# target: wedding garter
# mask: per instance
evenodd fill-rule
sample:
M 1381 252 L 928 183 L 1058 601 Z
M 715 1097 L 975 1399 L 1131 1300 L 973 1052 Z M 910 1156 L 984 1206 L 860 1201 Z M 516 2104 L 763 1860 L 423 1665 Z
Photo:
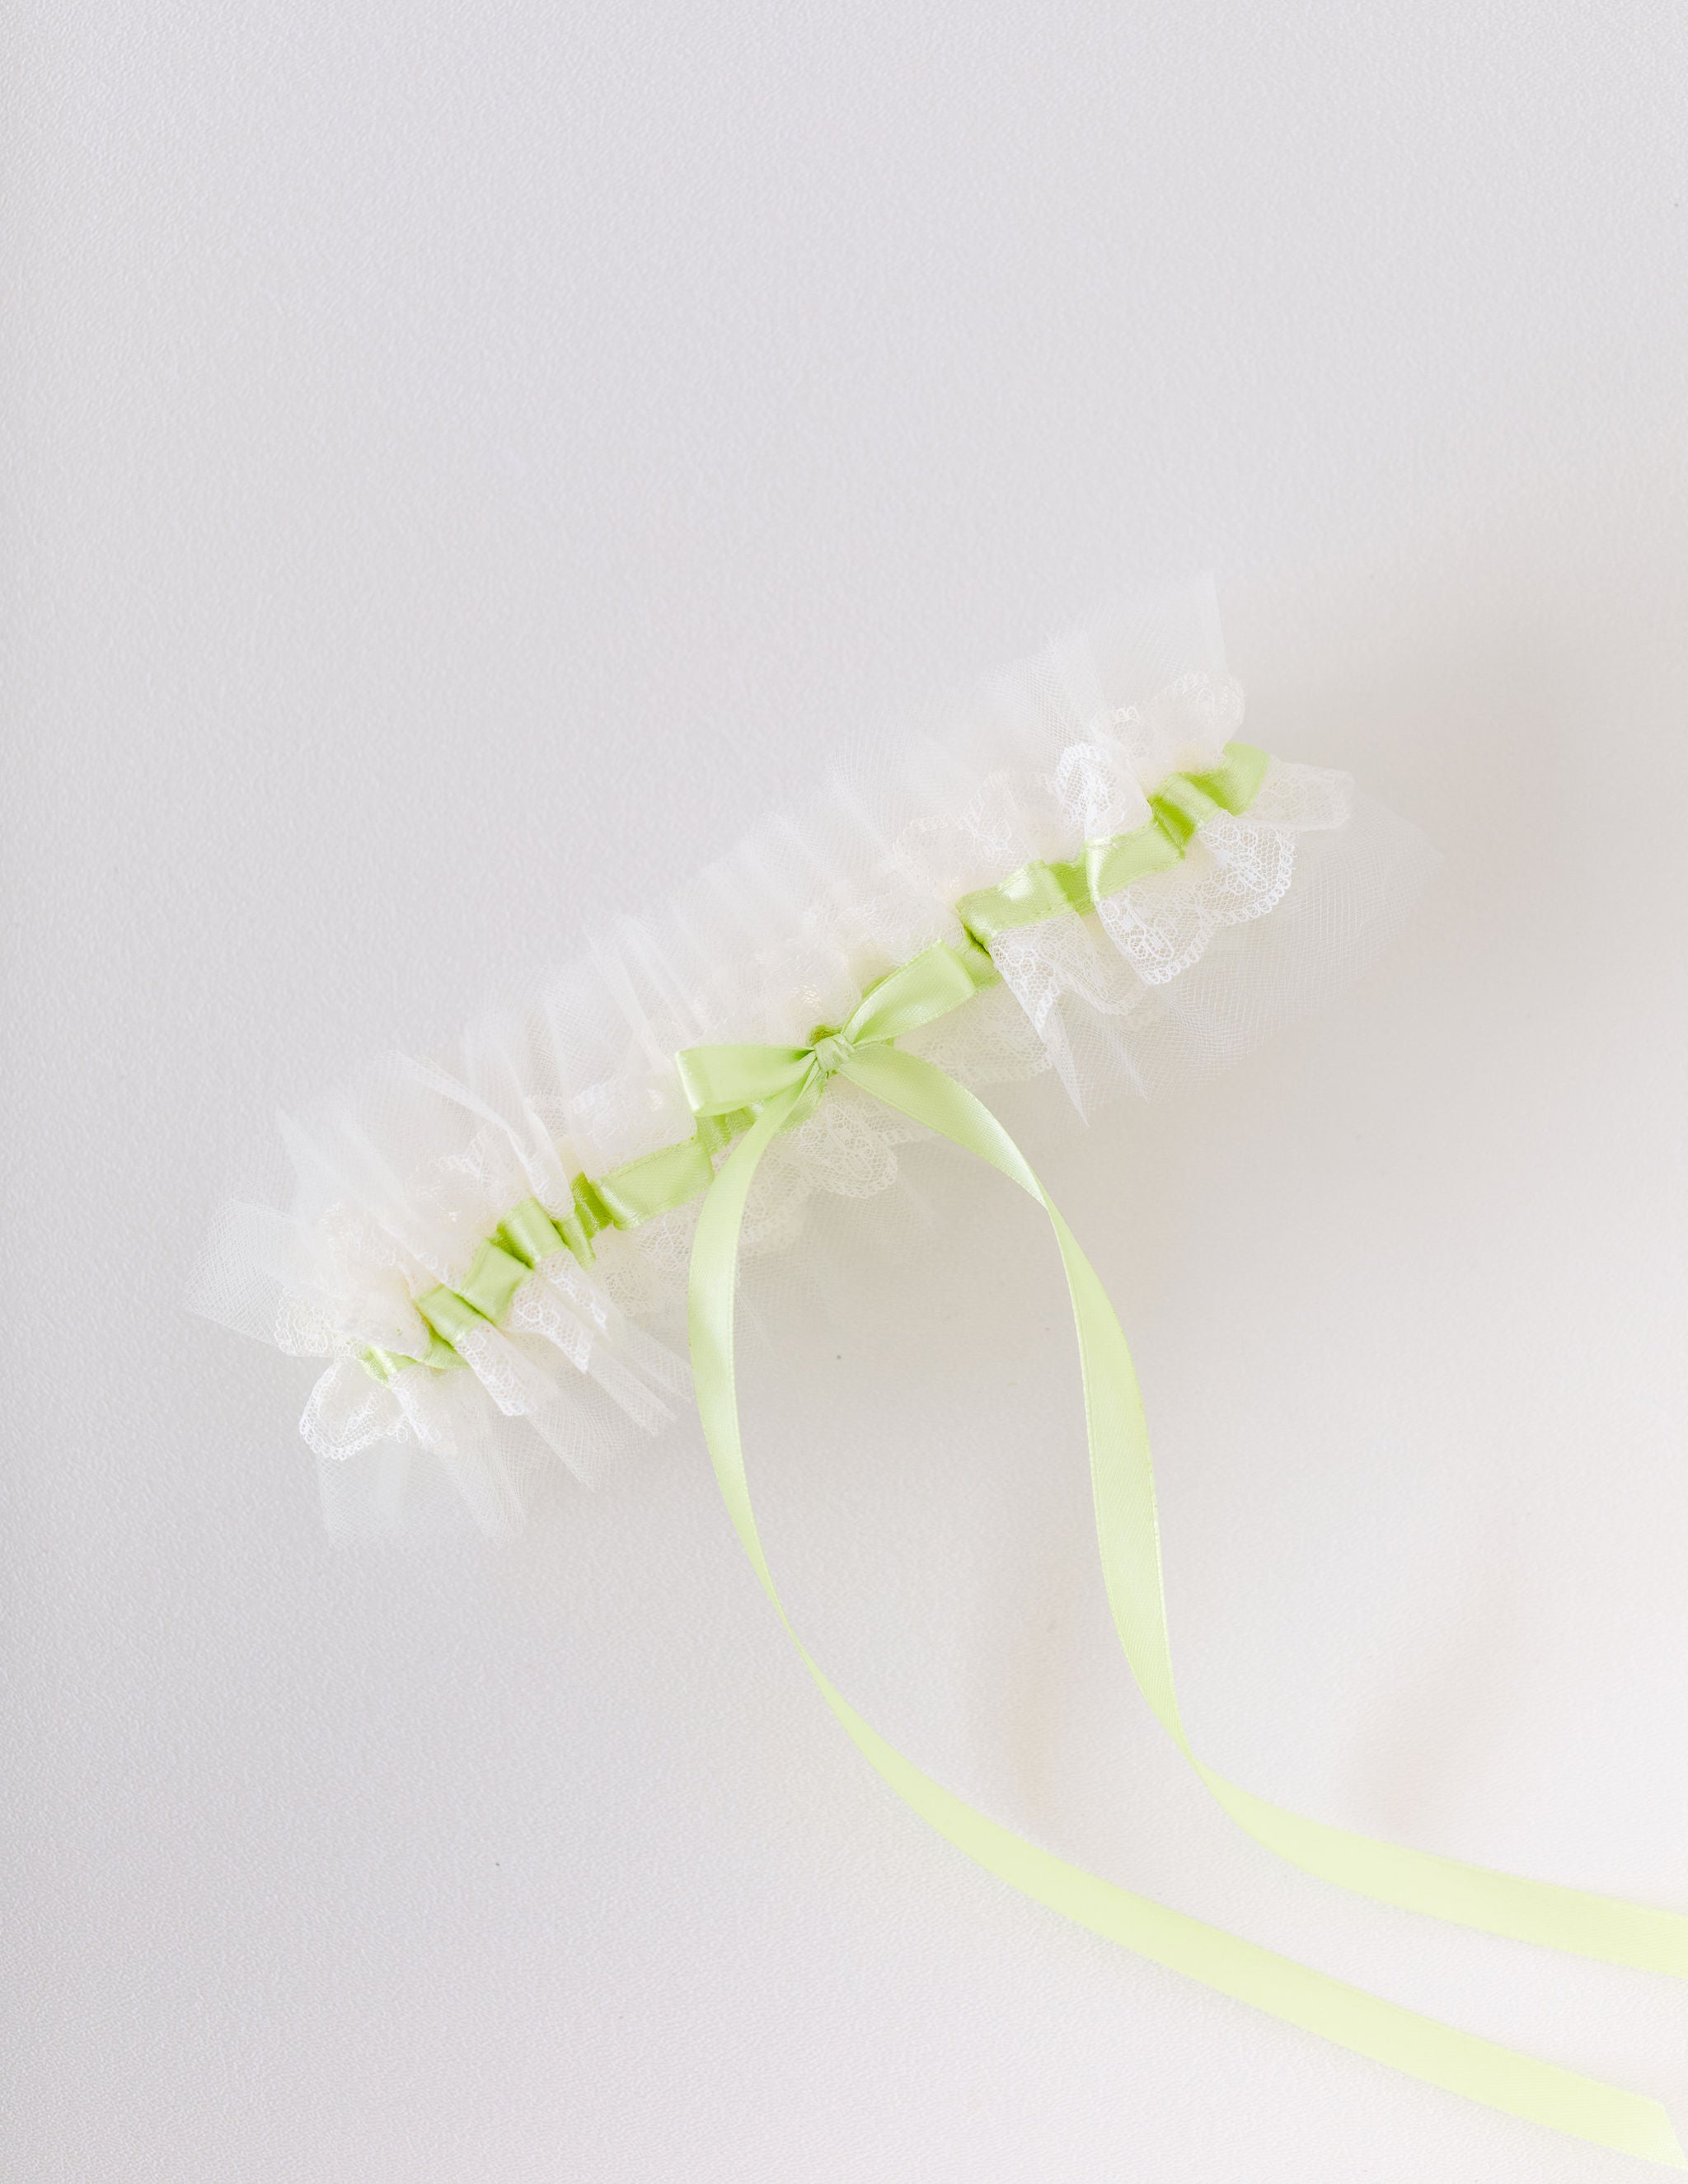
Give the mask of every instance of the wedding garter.
M 835 782 L 797 818 L 763 827 L 655 916 L 620 926 L 521 1010 L 476 1025 L 448 1063 L 394 1057 L 282 1131 L 297 1181 L 291 1212 L 231 1205 L 220 1214 L 194 1288 L 197 1308 L 291 1353 L 326 1359 L 302 1416 L 332 1530 L 378 1529 L 448 1484 L 486 1531 L 508 1533 L 556 1459 L 586 1479 L 624 1434 L 654 1434 L 694 1400 L 728 1511 L 759 1580 L 785 1620 L 752 1510 L 734 1382 L 734 1296 L 740 1256 L 792 1250 L 816 1193 L 865 1200 L 896 1185 L 899 1148 L 933 1134 L 977 1156 L 1040 1204 L 1054 1228 L 1078 1337 L 1098 1546 L 1119 1642 L 1150 1706 L 1212 1797 L 1254 1838 L 1311 1873 L 1390 1904 L 1618 1964 L 1688 1974 L 1688 1917 L 1464 1864 L 1298 1816 L 1226 1780 L 1190 1747 L 1174 1696 L 1148 1438 L 1126 1337 L 1078 1244 L 980 1090 L 1051 1072 L 1082 1111 L 1123 1089 L 1150 1095 L 1224 1065 L 1339 987 L 1396 931 L 1432 861 L 1422 838 L 1329 770 L 1298 764 L 1242 739 L 1242 693 L 1225 671 L 1212 590 L 1202 584 L 1105 618 L 997 682 L 960 722 L 894 752 L 874 779 Z M 1507 2112 L 1669 2165 L 1688 2166 L 1661 2105 L 1417 2014 L 1078 1869 L 971 1808 L 883 1741 L 791 1634 L 823 1697 L 870 1765 L 942 1836 L 1016 1888 L 1138 1953 L 1403 2071 Z

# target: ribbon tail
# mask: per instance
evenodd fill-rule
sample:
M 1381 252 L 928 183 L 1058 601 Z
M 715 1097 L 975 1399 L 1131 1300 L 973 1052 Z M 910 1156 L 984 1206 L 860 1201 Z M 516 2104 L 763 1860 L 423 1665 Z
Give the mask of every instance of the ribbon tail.
M 944 1072 L 912 1055 L 880 1046 L 855 1056 L 847 1072 L 864 1089 L 995 1167 L 1043 1205 L 1055 1228 L 1071 1295 L 1080 1346 L 1098 1540 L 1109 1602 L 1120 1641 L 1145 1698 L 1221 1807 L 1262 1845 L 1320 1879 L 1400 1908 L 1561 1951 L 1657 1972 L 1688 1976 L 1688 1919 L 1675 1912 L 1487 1869 L 1314 1820 L 1261 1798 L 1209 1767 L 1191 1748 L 1175 1697 L 1150 1438 L 1126 1335 L 1096 1274 L 1012 1139 L 983 1103 Z
M 1688 2168 L 1669 2114 L 1657 2100 L 1577 2074 L 1420 2014 L 1075 1867 L 970 1807 L 888 1744 L 834 1691 L 799 1644 L 799 1649 L 828 1704 L 862 1754 L 892 1790 L 953 1846 L 1022 1894 L 1140 1957 L 1390 2068 L 1518 2118 L 1669 2168 Z
M 1255 1795 L 1209 1766 L 1190 1747 L 1174 1693 L 1149 1435 L 1127 1340 L 1101 1284 L 1061 1218 L 1051 1210 L 1078 1323 L 1090 1436 L 1097 1535 L 1111 1612 L 1125 1651 L 1150 1702 L 1217 1802 L 1238 1825 L 1265 1847 L 1318 1878 L 1401 1908 L 1527 1942 L 1646 1970 L 1688 1975 L 1688 1919 L 1677 1913 L 1479 1866 L 1315 1820 Z
M 735 1313 L 738 1243 L 748 1195 L 764 1150 L 788 1119 L 798 1096 L 795 1091 L 769 1102 L 722 1165 L 704 1201 L 694 1240 L 688 1294 L 688 1333 L 697 1403 L 720 1490 L 736 1531 L 765 1591 L 785 1622 L 784 1613 L 763 1551 L 749 1494 L 739 1432 L 736 1383 Z
M 1110 1606 L 1123 1647 L 1151 1708 L 1226 1812 L 1264 1846 L 1317 1876 L 1403 1908 L 1574 1953 L 1655 1970 L 1688 1971 L 1688 1921 L 1679 1914 L 1479 1868 L 1307 1819 L 1232 1784 L 1195 1754 L 1182 1721 L 1174 1691 L 1152 1468 L 1140 1396 L 1127 1341 L 1100 1281 L 1018 1148 L 983 1102 L 933 1066 L 892 1048 L 874 1046 L 855 1055 L 846 1072 L 861 1088 L 987 1162 L 1043 1204 L 1054 1227 L 1071 1293 L 1081 1354 L 1098 1536 Z
M 1529 2120 L 1668 2166 L 1688 2167 L 1665 2111 L 1655 2100 L 1596 2081 L 1432 2020 L 1082 1871 L 974 1810 L 894 1750 L 840 1696 L 798 1638 L 782 1605 L 756 1528 L 744 1462 L 734 1368 L 734 1290 L 744 1212 L 761 1154 L 800 1102 L 796 1088 L 769 1102 L 717 1174 L 702 1208 L 693 1251 L 688 1306 L 695 1384 L 706 1439 L 727 1512 L 762 1585 L 832 1711 L 882 1780 L 950 1842 L 1003 1880 L 1067 1918 L 1160 1964 L 1416 2077 Z M 991 1117 L 1000 1144 L 981 1154 L 1020 1182 L 1031 1173 Z M 943 1130 L 944 1102 L 927 1112 L 892 1099 L 915 1119 Z M 928 1073 L 965 1101 L 972 1096 L 934 1070 Z M 865 1067 L 861 1080 L 883 1072 Z

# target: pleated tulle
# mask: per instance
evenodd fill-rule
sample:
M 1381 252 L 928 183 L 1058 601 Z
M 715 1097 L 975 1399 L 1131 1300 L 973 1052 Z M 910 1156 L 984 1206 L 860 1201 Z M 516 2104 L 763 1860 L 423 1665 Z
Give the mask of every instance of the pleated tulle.
M 370 1374 L 364 1353 L 421 1358 L 430 1344 L 415 1297 L 465 1279 L 478 1245 L 522 1200 L 566 1214 L 577 1174 L 596 1177 L 693 1132 L 672 1058 L 682 1047 L 718 1041 L 802 1042 L 817 1024 L 843 1022 L 871 982 L 939 941 L 963 941 L 955 902 L 1037 859 L 1060 861 L 1150 820 L 1149 795 L 1168 774 L 1207 770 L 1243 727 L 1242 691 L 1225 672 L 1212 588 L 1203 583 L 1097 621 L 990 685 L 961 718 L 856 762 L 797 813 L 766 821 L 667 903 L 605 933 L 520 1008 L 489 1016 L 436 1061 L 391 1056 L 282 1128 L 296 1184 L 288 1212 L 231 1204 L 218 1215 L 193 1286 L 195 1308 L 293 1354 L 326 1358 L 300 1424 L 323 1463 L 324 1512 L 334 1530 L 378 1529 L 456 1496 L 487 1531 L 509 1530 L 554 1464 L 588 1479 L 627 1434 L 656 1434 L 689 1398 L 679 1348 L 685 1264 L 696 1206 L 597 1239 L 589 1267 L 565 1251 L 535 1268 L 500 1324 L 459 1346 L 463 1369 Z M 1150 1097 L 1226 1066 L 1282 1023 L 1319 1006 L 1393 936 L 1434 861 L 1418 833 L 1357 794 L 1347 776 L 1275 758 L 1250 808 L 1202 825 L 1181 861 L 1104 900 L 1091 916 L 1060 916 L 999 935 L 990 950 L 1002 982 L 908 1043 L 976 1089 L 1050 1073 L 1084 1113 L 1120 1092 Z M 815 1193 L 860 1199 L 894 1189 L 912 1125 L 838 1082 L 815 1114 L 770 1149 L 744 1233 L 748 1256 L 788 1246 Z

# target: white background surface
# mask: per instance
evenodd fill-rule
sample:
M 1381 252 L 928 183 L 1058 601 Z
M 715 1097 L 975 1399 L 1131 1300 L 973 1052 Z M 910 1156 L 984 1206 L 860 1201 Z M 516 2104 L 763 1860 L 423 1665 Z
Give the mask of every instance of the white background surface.
M 1688 1908 L 1683 922 L 1688 35 L 1674 7 L 877 8 L 56 5 L 14 13 L 7 132 L 8 622 L 5 1543 L 8 1570 L 8 2175 L 222 2184 L 1087 2184 L 1619 2179 L 1631 2165 L 1412 2084 L 1108 1950 L 972 1871 L 881 1791 L 817 1702 L 741 1563 L 693 1439 L 679 1435 L 501 1552 L 466 1536 L 367 1555 L 328 1546 L 294 1421 L 309 1371 L 184 1317 L 177 1299 L 209 1206 L 268 1119 L 383 1045 L 439 1039 L 514 961 L 556 957 L 817 772 L 833 739 L 1022 652 L 1116 582 L 1215 568 L 1257 740 L 1356 771 L 1436 838 L 1449 862 L 1409 939 L 1345 1005 L 1196 1100 L 1109 1117 L 1086 1147 L 1034 1100 L 1012 1112 L 1123 1306 L 1156 1424 L 1182 1683 L 1208 1756 L 1259 1791 L 1434 1847 Z M 753 1446 L 798 1614 L 881 1725 L 1013 1819 L 1113 1875 L 1425 2009 L 1663 2096 L 1688 2128 L 1688 1997 L 1664 1982 L 1423 1925 L 1283 1870 L 1229 1830 L 1144 1723 L 1099 1603 L 1056 1276 L 1033 1227 L 933 1163 L 959 1228 L 828 1327 L 773 1315 L 801 1373 L 749 1372 Z

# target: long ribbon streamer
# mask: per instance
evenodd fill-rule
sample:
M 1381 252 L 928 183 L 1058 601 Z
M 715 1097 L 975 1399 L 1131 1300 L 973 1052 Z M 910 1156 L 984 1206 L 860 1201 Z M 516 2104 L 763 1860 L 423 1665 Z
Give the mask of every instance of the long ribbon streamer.
M 1409 1908 L 1586 1954 L 1655 1970 L 1688 1971 L 1688 1921 L 1678 1915 L 1469 1866 L 1309 1820 L 1252 1796 L 1205 1765 L 1191 1749 L 1174 1699 L 1149 1441 L 1129 1348 L 1100 1283 L 1017 1147 L 988 1109 L 951 1078 L 890 1042 L 949 1010 L 976 989 L 979 972 L 954 950 L 939 947 L 878 983 L 841 1032 L 818 1031 L 807 1046 L 694 1048 L 679 1058 L 688 1095 L 700 1115 L 755 1106 L 758 1117 L 720 1169 L 702 1207 L 693 1255 L 689 1296 L 691 1346 L 699 1408 L 718 1482 L 747 1555 L 827 1702 L 871 1765 L 939 1832 L 1000 1878 L 1064 1915 L 1161 1964 L 1379 2061 L 1497 2109 L 1668 2166 L 1688 2167 L 1668 2116 L 1657 2102 L 1549 2064 L 1403 2008 L 1076 1869 L 968 1807 L 886 1743 L 829 1683 L 787 1619 L 757 1533 L 744 1462 L 734 1368 L 734 1295 L 739 1234 L 750 1184 L 768 1143 L 811 1112 L 835 1073 L 996 1167 L 1045 1206 L 1060 1247 L 1078 1334 L 1099 1540 L 1110 1604 L 1123 1646 L 1151 1707 L 1220 1803 L 1263 1843 L 1320 1876 Z

